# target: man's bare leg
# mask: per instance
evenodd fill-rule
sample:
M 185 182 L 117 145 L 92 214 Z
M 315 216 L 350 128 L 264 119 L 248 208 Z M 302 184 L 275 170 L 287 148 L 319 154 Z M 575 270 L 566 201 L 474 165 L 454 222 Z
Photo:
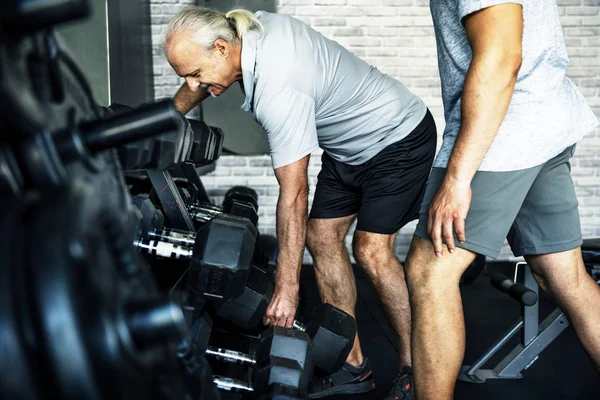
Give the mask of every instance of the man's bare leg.
M 581 254 L 581 249 L 577 248 L 569 251 L 542 255 L 525 256 L 527 262 L 541 286 L 552 295 L 569 320 L 582 344 L 600 373 L 600 287 L 586 271 Z
M 333 305 L 355 317 L 355 310 L 357 294 L 355 280 L 349 255 L 344 240 L 350 226 L 356 216 L 352 215 L 347 217 L 327 219 L 308 219 L 307 246 L 312 256 L 315 269 L 316 279 L 322 301 Z M 349 364 L 356 366 L 362 364 L 363 358 L 358 333 L 353 348 L 347 360 Z
M 445 248 L 443 257 L 436 257 L 431 240 L 414 237 L 411 246 L 405 266 L 406 275 L 412 313 L 412 344 L 413 370 L 415 379 L 416 395 L 419 400 L 445 400 L 452 399 L 456 380 L 464 357 L 465 341 L 464 318 L 459 283 L 462 274 L 474 259 L 476 255 L 459 247 L 452 255 Z
M 397 335 L 400 370 L 404 366 L 412 366 L 410 343 L 411 327 L 411 314 L 407 287 L 403 268 L 396 256 L 394 250 L 394 242 L 397 234 L 387 235 L 356 230 L 354 238 L 354 253 L 357 261 L 367 273 L 379 295 L 380 300 L 392 326 Z

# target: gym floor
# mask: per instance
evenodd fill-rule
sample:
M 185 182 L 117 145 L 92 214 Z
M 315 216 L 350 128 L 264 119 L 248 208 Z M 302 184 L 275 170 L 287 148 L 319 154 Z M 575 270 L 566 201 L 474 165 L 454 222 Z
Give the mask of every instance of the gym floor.
M 461 400 L 480 399 L 493 400 L 518 399 L 539 400 L 600 400 L 600 377 L 578 341 L 572 328 L 568 328 L 548 347 L 524 374 L 524 378 L 519 380 L 494 380 L 481 384 L 457 383 L 454 399 Z M 515 263 L 495 262 L 487 264 L 484 273 L 475 280 L 461 288 L 466 319 L 467 345 L 464 363 L 469 364 L 489 348 L 520 316 L 519 305 L 490 285 L 488 271 L 493 270 L 511 276 Z M 374 289 L 368 279 L 359 268 L 355 268 L 358 293 L 357 310 L 357 323 L 364 353 L 370 359 L 376 384 L 376 391 L 365 395 L 351 397 L 355 400 L 384 398 L 390 388 L 395 377 L 397 361 L 394 333 L 387 323 Z M 304 265 L 302 273 L 302 288 L 308 307 L 319 301 L 312 265 Z M 557 306 L 543 293 L 540 297 L 540 321 Z M 492 364 L 506 354 L 501 350 L 501 354 L 491 359 Z M 510 341 L 504 349 L 509 350 L 515 345 Z

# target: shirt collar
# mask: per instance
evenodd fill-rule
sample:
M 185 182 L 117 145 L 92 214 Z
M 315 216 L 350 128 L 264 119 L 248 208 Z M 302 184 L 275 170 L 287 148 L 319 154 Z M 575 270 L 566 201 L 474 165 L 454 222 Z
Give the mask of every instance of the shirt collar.
M 258 31 L 250 30 L 242 36 L 242 48 L 241 61 L 243 85 L 245 96 L 245 101 L 241 107 L 242 110 L 247 112 L 252 110 L 252 106 L 256 79 L 255 71 L 257 54 Z

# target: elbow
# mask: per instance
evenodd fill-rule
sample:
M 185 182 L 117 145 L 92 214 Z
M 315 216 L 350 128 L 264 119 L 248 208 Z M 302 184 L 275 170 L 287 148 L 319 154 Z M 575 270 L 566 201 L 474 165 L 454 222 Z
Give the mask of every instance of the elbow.
M 309 189 L 308 185 L 306 185 L 300 188 L 299 188 L 296 194 L 295 198 L 295 202 L 297 206 L 303 206 L 307 205 L 308 201 L 309 193 Z
M 503 77 L 511 81 L 516 81 L 519 72 L 522 65 L 522 53 L 520 45 L 516 48 L 504 49 L 504 51 L 495 51 L 477 55 L 474 54 L 472 63 L 479 64 L 482 68 L 490 73 L 497 78 Z
M 505 67 L 508 72 L 516 78 L 519 72 L 522 65 L 522 53 L 520 45 L 519 48 L 512 51 L 507 56 L 505 62 Z
M 309 189 L 308 185 L 304 185 L 292 189 L 284 190 L 280 190 L 280 194 L 278 203 L 286 208 L 290 208 L 298 210 L 307 207 L 309 194 Z

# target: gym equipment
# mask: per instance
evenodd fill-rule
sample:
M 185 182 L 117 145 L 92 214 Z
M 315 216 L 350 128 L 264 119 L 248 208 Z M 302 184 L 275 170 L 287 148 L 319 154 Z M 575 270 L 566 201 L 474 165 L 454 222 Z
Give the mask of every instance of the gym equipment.
M 260 234 L 257 239 L 255 253 L 255 258 L 260 264 L 264 264 L 271 265 L 273 269 L 276 265 L 278 251 L 278 245 L 277 238 L 274 236 L 266 234 Z
M 151 275 L 132 245 L 131 204 L 113 147 L 161 133 L 175 124 L 172 101 L 149 105 L 127 114 L 105 118 L 93 99 L 89 84 L 73 59 L 58 44 L 49 25 L 72 18 L 74 7 L 88 1 L 10 1 L 0 9 L 3 33 L 0 37 L 0 98 L 2 102 L 0 140 L 3 187 L 11 191 L 0 196 L 0 229 L 9 233 L 0 244 L 0 312 L 3 355 L 8 357 L 0 366 L 0 397 L 25 400 L 54 399 L 115 399 L 150 398 L 157 399 L 190 398 L 199 381 L 193 379 L 185 380 L 176 350 L 177 343 L 188 334 L 181 308 L 160 293 Z M 9 33 L 7 19 L 11 19 L 15 29 Z
M 250 267 L 247 279 L 243 293 L 239 296 L 233 298 L 229 298 L 215 304 L 215 308 L 218 315 L 228 320 L 245 329 L 251 329 L 256 327 L 261 321 L 271 300 L 274 288 L 274 278 L 273 271 L 260 265 L 253 263 Z
M 221 129 L 209 127 L 202 122 L 188 119 L 179 113 L 177 127 L 154 138 L 124 145 L 119 148 L 119 156 L 123 169 L 127 171 L 144 169 L 163 170 L 185 162 L 194 166 L 201 166 L 217 160 L 221 156 L 223 137 Z M 119 104 L 113 104 L 107 109 L 116 115 L 128 111 L 134 110 L 134 108 Z
M 356 321 L 353 317 L 342 310 L 326 303 L 315 307 L 312 312 L 310 318 L 306 324 L 302 324 L 294 321 L 294 328 L 299 329 L 306 332 L 313 342 L 314 354 L 314 365 L 324 371 L 330 374 L 342 368 L 353 346 L 357 331 Z
M 254 371 L 254 386 L 234 380 L 218 377 L 215 382 L 218 387 L 222 387 L 227 390 L 244 391 L 255 391 L 259 393 L 263 393 L 274 389 L 269 387 L 276 383 L 293 389 L 297 395 L 303 396 L 307 394 L 308 384 L 312 374 L 312 367 L 313 347 L 310 339 L 307 334 L 294 329 L 279 327 L 271 327 L 260 335 L 260 342 L 256 356 L 230 350 L 210 347 L 206 351 L 206 355 L 220 361 L 236 364 L 246 365 L 252 367 Z
M 260 396 L 260 400 L 298 400 L 308 398 L 296 388 L 278 383 L 272 383 Z M 254 386 L 250 383 L 222 376 L 214 376 L 213 382 L 214 382 L 217 388 L 224 391 L 236 393 L 254 393 Z
M 462 367 L 458 379 L 465 382 L 474 383 L 483 383 L 489 379 L 519 379 L 523 377 L 522 372 L 527 369 L 538 359 L 541 352 L 567 328 L 571 325 L 560 308 L 557 308 L 539 324 L 538 307 L 538 299 L 539 287 L 529 267 L 523 262 L 518 262 L 515 268 L 515 279 L 511 280 L 499 274 L 492 275 L 492 285 L 502 291 L 521 304 L 521 318 L 498 340 L 480 357 L 471 366 L 467 365 Z M 503 347 L 517 332 L 521 332 L 520 341 L 505 358 L 491 369 L 482 369 L 483 365 Z M 600 248 L 598 240 L 583 240 L 582 253 L 586 255 L 585 263 L 593 273 L 593 264 L 600 264 Z M 522 267 L 522 283 L 515 283 L 519 274 L 520 267 Z M 594 278 L 600 285 L 600 275 Z
M 23 177 L 23 181 L 35 186 L 48 186 L 62 184 L 68 180 L 66 166 L 73 163 L 77 160 L 81 160 L 93 169 L 100 170 L 99 160 L 92 156 L 103 151 L 126 143 L 155 135 L 163 130 L 168 129 L 176 124 L 176 111 L 173 104 L 169 99 L 159 103 L 148 105 L 137 110 L 108 118 L 86 122 L 52 133 L 46 131 L 23 138 L 20 143 L 12 148 L 13 155 L 9 157 L 10 150 L 4 146 L 4 154 L 10 161 L 6 165 L 13 168 L 13 176 Z
M 190 161 L 198 166 L 204 165 L 220 158 L 224 140 L 224 135 L 221 129 L 214 127 L 210 127 L 203 122 L 191 119 L 187 119 L 194 133 L 194 139 Z
M 240 296 L 244 291 L 249 269 L 252 262 L 257 232 L 255 227 L 247 219 L 224 214 L 221 214 L 200 228 L 195 236 L 186 233 L 170 230 L 164 230 L 162 234 L 154 235 L 148 240 L 139 240 L 135 244 L 143 253 L 156 255 L 161 257 L 191 260 L 188 281 L 189 288 L 195 296 L 202 298 L 211 298 L 220 299 Z M 193 240 L 193 247 L 187 247 Z
M 256 227 L 258 223 L 258 200 L 256 191 L 252 188 L 241 186 L 234 186 L 227 191 L 221 207 L 208 203 L 198 203 L 190 205 L 189 210 L 191 217 L 198 222 L 203 223 L 209 221 L 217 215 L 223 213 L 248 218 Z
M 134 225 L 134 238 L 148 238 L 151 233 L 162 229 L 164 225 L 164 216 L 162 212 L 155 207 L 147 194 L 138 194 L 132 198 Z
M 73 184 L 42 192 L 33 201 L 18 203 L 0 217 L 2 231 L 12 233 L 6 236 L 0 248 L 1 301 L 0 307 L 3 323 L 3 335 L 12 345 L 5 347 L 8 364 L 0 365 L 1 393 L 8 398 L 39 398 L 34 392 L 44 390 L 44 398 L 76 399 L 89 398 L 130 398 L 141 395 L 151 397 L 154 367 L 176 365 L 174 346 L 186 333 L 183 315 L 178 305 L 160 296 L 148 271 L 139 263 L 124 224 L 112 202 L 106 202 L 93 191 L 89 183 L 77 179 Z M 30 251 L 28 243 L 38 243 L 35 252 Z
M 211 368 L 203 354 L 202 350 L 198 348 L 195 341 L 187 339 L 179 343 L 177 355 L 180 361 L 180 365 L 186 376 L 187 386 L 192 388 L 190 391 L 194 399 L 218 400 L 220 397 L 213 378 Z M 173 396 L 174 399 L 179 397 Z
M 184 201 L 169 171 L 169 170 L 159 171 L 148 170 L 146 172 L 152 185 L 153 191 L 157 198 L 170 228 L 189 231 L 195 231 L 195 226 L 187 209 Z
M 194 248 L 194 256 L 191 263 L 188 284 L 195 294 L 200 296 L 220 299 L 240 296 L 244 290 L 249 268 L 252 262 L 257 232 L 255 227 L 246 219 L 228 215 L 220 215 L 207 224 L 203 225 L 197 233 L 196 242 Z

